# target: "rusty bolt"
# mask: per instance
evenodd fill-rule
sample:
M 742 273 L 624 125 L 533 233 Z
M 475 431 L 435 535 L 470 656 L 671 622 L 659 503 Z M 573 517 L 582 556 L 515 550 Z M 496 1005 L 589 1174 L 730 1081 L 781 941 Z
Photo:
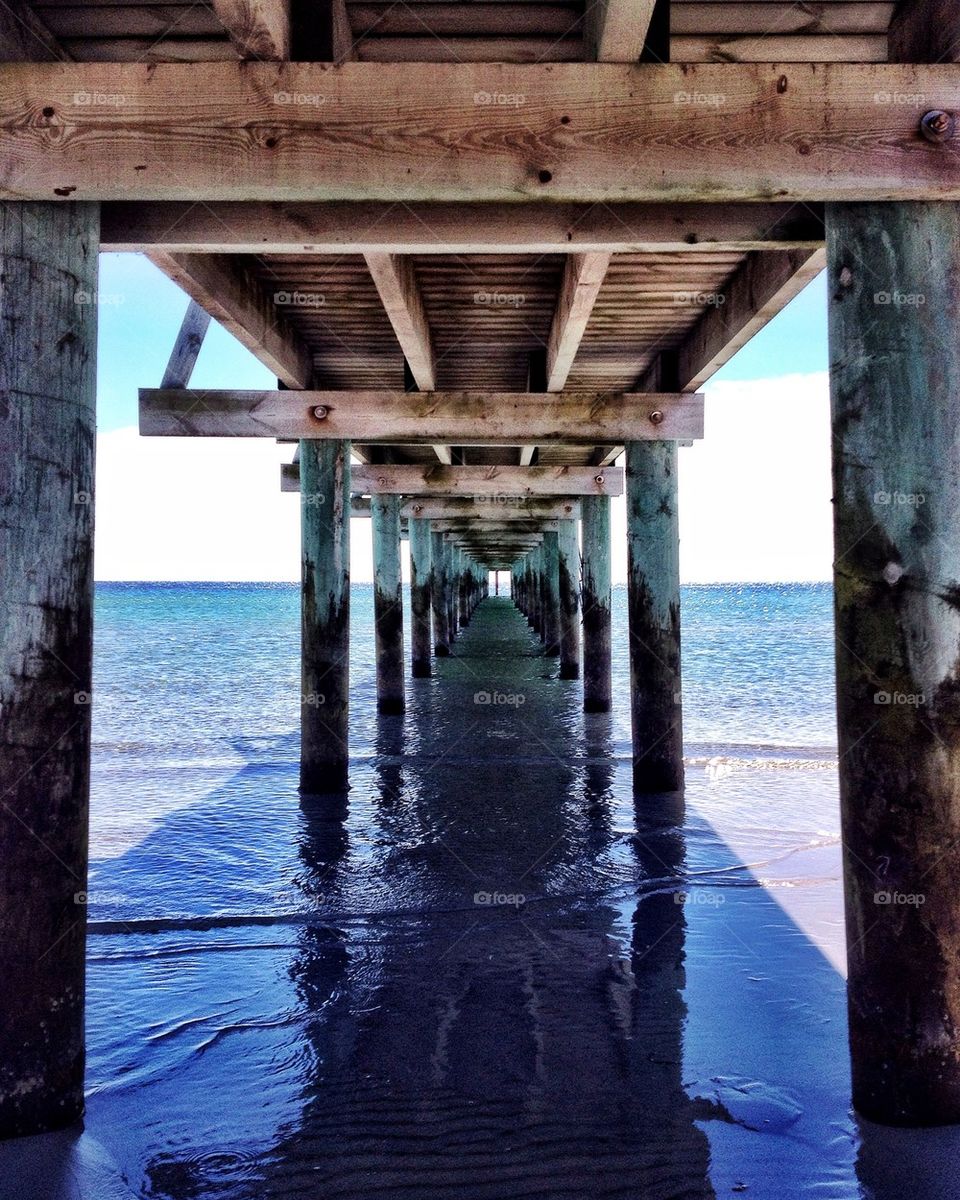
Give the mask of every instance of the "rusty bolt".
M 920 122 L 920 132 L 930 142 L 939 144 L 948 140 L 954 135 L 955 122 L 953 114 L 942 110 L 931 110 L 923 115 Z
M 326 406 L 318 405 L 313 408 L 313 416 L 318 420 L 323 420 L 328 416 L 329 410 Z
M 664 419 L 664 413 L 660 410 L 655 410 L 649 414 L 649 418 L 650 422 L 655 425 L 658 425 L 662 423 Z
M 384 476 L 378 476 L 377 481 L 379 487 L 385 487 L 387 483 L 387 478 Z

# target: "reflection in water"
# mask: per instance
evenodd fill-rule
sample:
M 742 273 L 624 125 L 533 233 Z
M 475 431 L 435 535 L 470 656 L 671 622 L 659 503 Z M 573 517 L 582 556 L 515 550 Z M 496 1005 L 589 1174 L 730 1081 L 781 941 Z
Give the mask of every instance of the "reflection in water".
M 293 973 L 306 1008 L 323 1015 L 309 1025 L 314 1070 L 305 1085 L 302 1118 L 274 1150 L 258 1187 L 264 1195 L 355 1197 L 418 1196 L 710 1196 L 707 1138 L 693 1124 L 693 1107 L 681 1084 L 684 910 L 671 892 L 643 895 L 627 930 L 618 910 L 604 901 L 603 855 L 612 845 L 609 729 L 597 726 L 585 762 L 573 739 L 579 718 L 577 690 L 543 686 L 544 659 L 518 657 L 523 628 L 486 606 L 442 669 L 443 705 L 434 704 L 432 689 L 412 690 L 408 720 L 426 753 L 406 761 L 401 786 L 395 740 L 376 767 L 377 791 L 370 834 L 378 842 L 378 887 L 391 899 L 340 939 L 330 929 L 300 937 Z M 684 850 L 679 828 L 647 819 L 633 850 L 641 880 L 681 876 Z M 334 856 L 343 848 L 324 821 L 309 820 L 302 827 L 301 859 L 329 879 Z M 342 879 L 337 902 L 349 908 L 350 882 Z M 307 870 L 303 887 L 317 893 Z

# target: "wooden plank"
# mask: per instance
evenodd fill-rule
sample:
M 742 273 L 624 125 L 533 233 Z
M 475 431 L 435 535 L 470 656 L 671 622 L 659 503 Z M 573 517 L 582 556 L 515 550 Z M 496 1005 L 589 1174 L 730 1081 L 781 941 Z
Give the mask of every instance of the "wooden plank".
M 587 6 L 585 25 L 586 56 L 598 62 L 617 63 L 636 63 L 642 55 L 656 0 L 598 0 Z
M 190 299 L 180 329 L 161 382 L 161 388 L 184 388 L 188 386 L 196 362 L 210 321 L 210 315 L 195 301 Z
M 684 388 L 698 388 L 743 346 L 825 267 L 825 251 L 778 251 L 750 254 L 722 289 L 724 303 L 708 307 L 676 353 L 676 378 L 684 380 Z
M 526 499 L 520 503 L 497 506 L 476 502 L 467 498 L 445 497 L 419 497 L 405 501 L 401 508 L 401 516 L 413 520 L 436 520 L 466 518 L 475 521 L 495 520 L 499 521 L 539 519 L 549 520 L 578 519 L 580 515 L 580 503 L 575 500 L 549 497 Z
M 498 2 L 486 3 L 481 1 L 472 3 L 388 4 L 350 3 L 350 15 L 354 31 L 357 37 L 372 35 L 378 37 L 423 36 L 428 29 L 431 34 L 445 39 L 451 36 L 485 37 L 512 36 L 560 37 L 572 34 L 581 35 L 582 13 L 575 7 L 559 4 L 506 4 Z
M 436 374 L 429 326 L 412 261 L 409 256 L 379 253 L 368 253 L 364 256 L 372 278 L 416 384 L 420 391 L 433 391 L 436 386 Z
M 960 109 L 960 79 L 951 65 L 851 64 L 674 64 L 637 67 L 615 64 L 438 64 L 429 66 L 346 63 L 335 71 L 319 63 L 183 65 L 14 63 L 0 66 L 0 197 L 98 199 L 485 201 L 535 199 L 563 201 L 960 199 L 960 141 L 932 145 L 919 134 L 919 117 L 931 107 Z M 475 93 L 492 90 L 524 96 L 524 105 L 487 104 L 479 121 Z M 122 104 L 76 104 L 76 94 L 122 95 Z M 897 105 L 876 102 L 884 92 L 915 98 Z M 316 97 L 317 104 L 287 102 L 295 96 Z
M 884 34 L 864 35 L 765 35 L 753 37 L 671 37 L 671 61 L 678 63 L 772 63 L 879 63 L 887 60 L 887 39 Z
M 711 248 L 742 252 L 765 248 L 820 247 L 824 242 L 822 208 L 798 204 L 622 204 L 604 205 L 550 204 L 534 201 L 524 204 L 470 204 L 314 203 L 284 204 L 221 202 L 201 205 L 173 202 L 140 203 L 119 201 L 102 205 L 103 248 L 109 250 L 268 254 L 361 254 L 369 251 L 416 254 L 541 254 L 581 252 L 698 254 Z
M 61 44 L 72 57 L 85 63 L 114 64 L 119 63 L 201 65 L 216 62 L 238 63 L 239 53 L 234 43 L 227 38 L 180 38 L 176 37 L 156 38 L 85 38 L 64 38 Z
M 547 392 L 561 391 L 564 387 L 610 262 L 610 254 L 602 252 L 570 254 L 567 259 L 557 304 L 547 344 L 546 387 Z
M 714 0 L 702 2 L 672 4 L 670 28 L 672 36 L 685 35 L 704 36 L 712 34 L 787 34 L 792 33 L 815 34 L 882 34 L 887 32 L 895 6 L 892 2 L 857 2 L 853 0 L 841 0 L 837 3 L 792 3 L 775 0 L 757 0 L 735 3 L 718 3 Z
M 408 465 L 354 467 L 352 487 L 356 494 L 398 494 L 410 496 L 489 497 L 489 503 L 477 505 L 493 512 L 513 506 L 519 501 L 535 496 L 620 495 L 623 489 L 623 473 L 619 468 L 567 467 L 460 466 L 451 467 Z
M 891 61 L 907 63 L 955 63 L 960 61 L 960 10 L 955 0 L 901 0 L 891 24 L 889 32 L 889 57 Z
M 288 437 L 353 440 L 375 444 L 450 442 L 459 445 L 514 445 L 528 441 L 592 446 L 604 441 L 700 438 L 703 434 L 703 397 L 699 394 L 643 394 L 595 392 L 549 394 L 543 393 L 340 391 L 216 391 L 140 389 L 140 431 L 151 436 Z
M 206 7 L 167 4 L 101 7 L 94 10 L 86 3 L 68 6 L 42 8 L 43 22 L 55 36 L 84 39 L 95 32 L 98 38 L 122 37 L 126 38 L 199 37 L 223 37 L 223 26 L 212 10 Z
M 357 42 L 357 56 L 362 61 L 388 64 L 407 63 L 504 63 L 579 62 L 583 56 L 583 41 L 581 37 L 534 37 L 524 38 L 440 37 L 429 35 L 420 37 L 368 38 Z
M 465 533 L 476 534 L 491 538 L 497 538 L 503 533 L 519 536 L 526 534 L 559 530 L 559 520 L 532 519 L 525 521 L 512 521 L 508 520 L 490 521 L 463 519 L 440 519 L 430 525 L 440 533 Z
M 214 11 L 226 29 L 243 60 L 266 61 L 284 61 L 290 57 L 290 27 L 289 0 L 211 0 Z
M 326 0 L 330 6 L 331 34 L 331 42 L 332 58 L 334 62 L 339 63 L 356 60 L 358 56 L 355 38 L 345 0 Z
M 249 349 L 289 388 L 304 388 L 312 381 L 312 357 L 307 347 L 285 320 L 282 309 L 241 262 L 221 256 L 195 254 L 181 255 L 154 251 L 148 256 L 193 299 Z

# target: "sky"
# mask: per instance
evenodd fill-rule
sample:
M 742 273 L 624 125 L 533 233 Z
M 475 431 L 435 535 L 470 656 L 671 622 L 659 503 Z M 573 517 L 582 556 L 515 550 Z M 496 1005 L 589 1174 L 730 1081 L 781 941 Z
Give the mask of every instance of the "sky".
M 299 499 L 279 492 L 279 464 L 291 458 L 291 448 L 266 439 L 141 438 L 137 431 L 137 388 L 158 386 L 188 302 L 185 294 L 145 258 L 131 254 L 102 254 L 100 268 L 95 572 L 99 580 L 212 580 L 293 581 L 299 577 Z M 706 386 L 706 437 L 678 454 L 682 582 L 812 581 L 830 579 L 831 524 L 825 279 L 821 275 L 734 357 Z M 226 331 L 211 322 L 190 385 L 215 388 L 274 388 L 277 380 Z M 372 579 L 369 519 L 351 522 L 351 576 L 358 582 Z M 612 562 L 614 583 L 626 579 L 625 508 L 622 498 L 612 501 Z

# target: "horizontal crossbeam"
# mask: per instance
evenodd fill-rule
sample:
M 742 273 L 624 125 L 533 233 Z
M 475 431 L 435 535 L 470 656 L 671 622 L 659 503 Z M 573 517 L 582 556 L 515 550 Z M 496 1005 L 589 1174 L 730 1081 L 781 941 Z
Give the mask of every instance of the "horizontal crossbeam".
M 956 138 L 936 145 L 922 137 L 919 123 L 926 110 L 960 110 L 960 78 L 954 65 L 763 63 L 642 64 L 572 63 L 346 63 L 335 69 L 319 63 L 3 63 L 0 72 L 0 198 L 96 200 L 378 200 L 396 203 L 428 201 L 707 201 L 960 199 L 960 154 Z M 511 97 L 508 103 L 484 104 L 478 95 Z
M 512 500 L 502 503 L 476 503 L 469 499 L 421 497 L 404 502 L 401 507 L 402 516 L 411 519 L 428 519 L 432 521 L 447 519 L 464 519 L 476 522 L 489 520 L 502 522 L 512 521 L 579 519 L 581 514 L 579 501 L 548 499 Z
M 372 444 L 409 444 L 502 445 L 561 443 L 592 446 L 609 442 L 698 439 L 703 436 L 703 395 L 698 393 L 644 393 L 591 392 L 541 393 L 346 391 L 216 391 L 140 389 L 140 433 L 155 436 L 273 437 L 307 439 L 346 439 Z

